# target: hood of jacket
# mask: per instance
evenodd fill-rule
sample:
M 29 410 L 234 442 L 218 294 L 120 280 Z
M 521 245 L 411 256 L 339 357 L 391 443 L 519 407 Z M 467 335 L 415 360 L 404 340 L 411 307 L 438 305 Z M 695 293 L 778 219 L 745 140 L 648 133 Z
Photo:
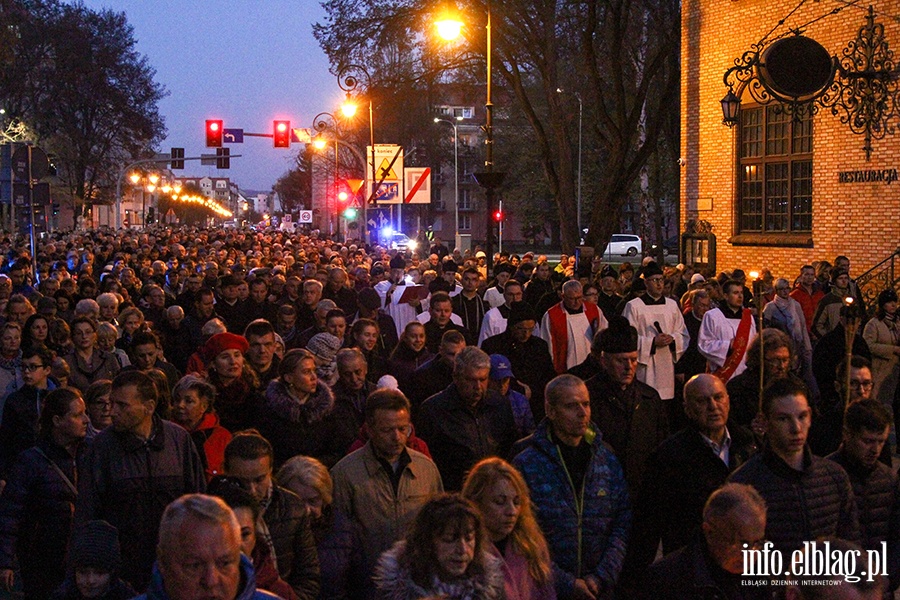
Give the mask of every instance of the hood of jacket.
M 317 382 L 316 390 L 309 397 L 305 403 L 301 404 L 296 397 L 291 394 L 286 386 L 279 378 L 270 382 L 266 391 L 267 406 L 278 416 L 292 422 L 309 424 L 319 422 L 332 411 L 334 404 L 334 396 L 330 388 L 321 381 Z

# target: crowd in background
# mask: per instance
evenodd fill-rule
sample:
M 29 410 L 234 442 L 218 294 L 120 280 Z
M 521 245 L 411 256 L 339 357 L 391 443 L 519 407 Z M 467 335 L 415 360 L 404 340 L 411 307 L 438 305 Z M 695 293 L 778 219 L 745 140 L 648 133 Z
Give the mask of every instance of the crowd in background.
M 897 293 L 883 290 L 870 316 L 845 257 L 798 266 L 793 274 L 764 272 L 752 283 L 740 269 L 714 273 L 645 261 L 615 265 L 563 255 L 556 265 L 539 253 L 499 253 L 489 262 L 483 252 L 452 250 L 436 239 L 422 255 L 278 231 L 162 228 L 136 232 L 95 231 L 54 235 L 39 241 L 34 258 L 23 238 L 0 238 L 0 585 L 30 598 L 239 598 L 458 598 L 462 599 L 615 598 L 825 598 L 814 584 L 747 586 L 740 551 L 767 547 L 788 551 L 819 538 L 846 550 L 887 548 L 887 574 L 836 588 L 878 599 L 900 584 L 900 486 L 891 461 L 899 414 L 900 330 Z

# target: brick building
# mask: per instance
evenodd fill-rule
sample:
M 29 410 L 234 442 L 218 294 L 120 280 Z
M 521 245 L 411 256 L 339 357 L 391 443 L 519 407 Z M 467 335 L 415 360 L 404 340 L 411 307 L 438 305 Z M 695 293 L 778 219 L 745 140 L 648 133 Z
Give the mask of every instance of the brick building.
M 830 55 L 839 55 L 865 23 L 866 5 L 851 6 L 834 0 L 803 4 L 776 29 L 776 24 L 798 6 L 797 0 L 687 0 L 682 4 L 681 158 L 681 229 L 690 221 L 707 221 L 716 237 L 716 270 L 742 268 L 748 271 L 768 267 L 776 276 L 795 277 L 803 264 L 844 254 L 850 257 L 854 277 L 890 256 L 900 244 L 900 180 L 900 134 L 873 141 L 871 160 L 866 162 L 863 136 L 855 134 L 826 108 L 806 120 L 795 120 L 770 106 L 757 105 L 746 89 L 742 95 L 741 122 L 735 128 L 724 127 L 720 102 L 727 92 L 722 76 L 742 55 L 774 29 L 770 41 L 794 28 L 808 24 L 803 33 L 823 46 Z M 877 21 L 885 26 L 885 39 L 893 52 L 900 51 L 900 1 L 872 1 Z

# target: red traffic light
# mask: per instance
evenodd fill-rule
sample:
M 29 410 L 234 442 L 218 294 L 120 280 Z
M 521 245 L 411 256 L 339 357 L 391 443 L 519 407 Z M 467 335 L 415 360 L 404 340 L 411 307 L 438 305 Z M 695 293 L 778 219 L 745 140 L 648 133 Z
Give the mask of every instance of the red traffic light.
M 493 215 L 494 220 L 498 222 L 502 221 L 503 219 L 503 212 L 500 210 L 496 210 Z
M 343 203 L 344 202 L 345 202 L 349 199 L 349 195 L 345 190 L 344 192 L 343 190 L 338 192 L 337 196 L 339 201 Z
M 206 147 L 221 147 L 223 138 L 223 120 L 206 120 Z
M 284 120 L 275 120 L 273 123 L 273 146 L 276 148 L 289 148 L 291 141 L 291 134 L 290 121 Z

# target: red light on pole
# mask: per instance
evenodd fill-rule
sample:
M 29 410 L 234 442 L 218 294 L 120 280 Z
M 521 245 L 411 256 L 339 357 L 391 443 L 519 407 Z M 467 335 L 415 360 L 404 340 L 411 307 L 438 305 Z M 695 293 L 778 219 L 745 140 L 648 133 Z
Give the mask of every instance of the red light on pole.
M 221 147 L 223 138 L 223 120 L 206 120 L 206 147 Z
M 345 191 L 340 191 L 338 194 L 338 200 L 343 203 L 347 201 L 349 197 L 349 194 Z
M 503 219 L 503 212 L 500 210 L 496 210 L 493 215 L 496 222 L 501 222 Z
M 291 134 L 290 121 L 284 120 L 275 120 L 273 123 L 273 146 L 276 148 L 290 148 Z

